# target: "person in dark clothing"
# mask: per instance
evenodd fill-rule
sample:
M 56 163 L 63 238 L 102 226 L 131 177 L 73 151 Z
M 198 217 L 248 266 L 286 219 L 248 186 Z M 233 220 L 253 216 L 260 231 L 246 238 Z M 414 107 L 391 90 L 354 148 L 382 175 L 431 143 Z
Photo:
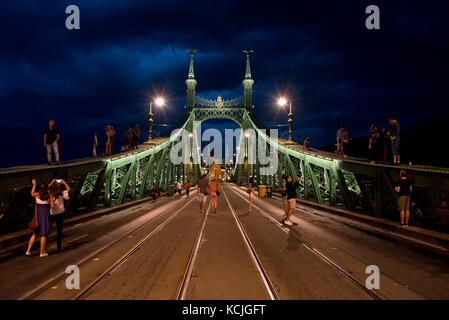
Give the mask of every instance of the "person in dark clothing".
M 401 132 L 400 125 L 396 117 L 392 117 L 390 118 L 389 119 L 390 127 L 390 131 L 391 149 L 393 156 L 393 163 L 396 164 L 400 164 L 400 134 Z
M 158 187 L 159 186 L 154 186 L 152 190 L 151 191 L 151 195 L 153 199 L 153 200 L 157 200 L 160 196 L 160 191 Z
M 60 137 L 59 129 L 55 127 L 55 123 L 52 119 L 49 122 L 49 127 L 45 129 L 44 136 L 44 147 L 46 147 L 47 151 L 47 155 L 48 165 L 51 165 L 52 161 L 52 148 L 55 155 L 56 165 L 60 165 L 59 153 L 58 146 L 58 141 Z
M 141 131 L 140 130 L 138 125 L 136 125 L 133 131 L 133 138 L 132 149 L 137 149 L 138 147 L 139 140 Z
M 290 222 L 290 218 L 296 205 L 296 191 L 299 186 L 299 181 L 300 181 L 299 177 L 297 177 L 295 182 L 294 183 L 290 174 L 287 178 L 287 180 L 285 188 L 286 188 L 287 200 L 289 207 L 286 219 L 285 218 L 284 224 L 289 225 L 294 225 Z
M 412 185 L 411 181 L 407 179 L 407 174 L 405 170 L 400 170 L 400 179 L 397 184 L 395 189 L 398 194 L 398 210 L 400 213 L 400 218 L 401 222 L 400 227 L 408 227 L 410 212 L 409 208 L 410 206 L 410 197 L 412 190 Z
M 371 132 L 369 141 L 369 145 L 370 157 L 373 163 L 376 161 L 381 161 L 383 158 L 383 138 L 382 133 L 378 130 L 378 125 L 374 124 L 373 124 L 370 129 Z
M 129 127 L 128 130 L 128 142 L 129 142 L 128 146 L 128 150 L 132 150 L 134 145 L 134 131 L 133 129 Z
M 68 184 L 62 179 L 54 179 L 49 185 L 49 193 L 53 198 L 54 206 L 50 209 L 51 223 L 56 222 L 57 232 L 57 250 L 58 252 L 62 251 L 62 237 L 63 219 L 65 211 L 64 200 L 69 200 L 69 196 L 70 188 Z M 62 187 L 63 184 L 64 190 Z

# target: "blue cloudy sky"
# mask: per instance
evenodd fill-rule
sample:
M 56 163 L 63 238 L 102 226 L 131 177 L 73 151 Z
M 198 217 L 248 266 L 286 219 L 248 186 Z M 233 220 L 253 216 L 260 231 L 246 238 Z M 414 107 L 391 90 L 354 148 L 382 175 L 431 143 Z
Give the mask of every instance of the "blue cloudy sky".
M 241 50 L 253 48 L 252 71 L 254 81 L 254 105 L 259 118 L 269 127 L 277 123 L 286 123 L 286 112 L 281 112 L 274 102 L 279 94 L 286 95 L 293 99 L 296 140 L 302 142 L 306 136 L 311 137 L 313 147 L 333 143 L 338 125 L 344 123 L 353 137 L 367 135 L 370 124 L 376 122 L 385 127 L 387 116 L 398 115 L 405 129 L 422 120 L 435 119 L 447 113 L 449 37 L 449 2 L 436 0 L 426 1 L 251 1 L 95 0 L 81 1 L 27 0 L 3 0 L 0 5 L 0 128 L 4 143 L 0 166 L 45 162 L 42 135 L 49 119 L 55 119 L 62 135 L 60 146 L 63 160 L 90 155 L 93 134 L 97 131 L 101 145 L 104 141 L 104 125 L 113 124 L 118 132 L 118 148 L 122 141 L 121 135 L 127 127 L 138 123 L 145 133 L 149 94 L 164 94 L 168 99 L 167 107 L 155 111 L 155 123 L 175 124 L 182 114 L 185 103 L 185 80 L 188 69 L 188 49 L 197 49 L 195 68 L 198 95 L 214 99 L 218 94 L 228 99 L 241 95 L 245 60 Z M 368 31 L 365 27 L 365 8 L 371 4 L 379 5 L 381 15 L 381 30 Z M 65 25 L 65 7 L 76 4 L 81 10 L 81 30 L 66 30 Z M 155 134 L 163 133 L 164 127 L 154 127 Z

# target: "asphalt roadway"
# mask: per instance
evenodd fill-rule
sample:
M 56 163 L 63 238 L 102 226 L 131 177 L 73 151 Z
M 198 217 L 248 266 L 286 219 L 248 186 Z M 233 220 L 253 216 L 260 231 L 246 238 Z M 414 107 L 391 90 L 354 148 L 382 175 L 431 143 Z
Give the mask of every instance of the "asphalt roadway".
M 449 261 L 439 256 L 343 223 L 332 215 L 309 210 L 296 209 L 292 218 L 293 226 L 282 225 L 283 207 L 278 199 L 255 199 L 253 213 L 248 213 L 248 195 L 239 187 L 222 183 L 217 212 L 211 212 L 208 202 L 207 213 L 200 213 L 194 190 L 189 198 L 182 196 L 164 197 L 64 229 L 63 251 L 56 254 L 54 242 L 48 245 L 49 257 L 39 258 L 37 242 L 30 258 L 24 255 L 25 247 L 0 258 L 0 299 L 184 299 L 225 299 L 229 300 L 302 299 L 360 300 L 375 299 L 449 299 Z M 65 268 L 70 265 L 76 265 L 80 271 L 80 289 L 67 289 Z M 366 269 L 371 264 L 380 269 L 380 289 L 367 289 L 364 284 L 368 276 Z

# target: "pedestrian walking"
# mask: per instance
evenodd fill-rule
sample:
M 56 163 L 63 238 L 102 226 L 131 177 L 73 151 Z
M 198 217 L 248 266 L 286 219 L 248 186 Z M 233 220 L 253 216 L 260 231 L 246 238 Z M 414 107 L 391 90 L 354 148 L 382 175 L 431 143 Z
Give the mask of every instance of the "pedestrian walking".
M 44 134 L 44 147 L 46 147 L 47 151 L 47 157 L 48 165 L 52 165 L 52 149 L 53 151 L 55 156 L 56 164 L 60 166 L 60 161 L 58 143 L 60 137 L 60 133 L 57 127 L 55 127 L 55 123 L 53 119 L 49 121 L 49 126 L 45 129 Z
M 215 180 L 215 176 L 213 176 L 209 185 L 208 190 L 211 200 L 211 208 L 214 213 L 216 213 L 216 211 L 218 204 L 219 189 L 219 185 L 216 179 Z
M 29 241 L 28 247 L 26 253 L 27 256 L 31 256 L 31 250 L 35 242 L 37 236 L 40 235 L 40 257 L 44 257 L 48 256 L 45 250 L 46 244 L 46 240 L 51 230 L 50 208 L 54 206 L 53 199 L 49 192 L 48 184 L 41 184 L 38 192 L 36 192 L 36 181 L 34 178 L 32 181 L 33 186 L 31 192 L 31 196 L 35 198 L 35 217 L 32 219 L 37 219 L 38 223 L 38 228 L 34 230 L 32 235 Z
M 287 181 L 287 177 L 286 176 L 282 176 L 282 181 L 281 179 L 282 184 L 282 188 L 277 189 L 280 191 L 281 191 L 281 199 L 283 204 L 284 210 L 284 220 L 287 218 L 288 214 L 289 207 L 287 198 L 286 185 Z
M 50 209 L 51 223 L 55 222 L 57 230 L 57 250 L 58 252 L 62 251 L 62 238 L 63 218 L 65 211 L 64 200 L 69 200 L 69 196 L 70 188 L 68 184 L 62 179 L 54 179 L 49 185 L 49 192 L 53 199 L 53 207 Z M 64 186 L 64 190 L 62 189 L 62 185 Z
M 400 213 L 400 227 L 408 227 L 408 225 L 410 214 L 410 198 L 412 191 L 412 185 L 411 181 L 407 177 L 407 172 L 404 170 L 400 170 L 400 179 L 395 188 L 395 190 L 398 194 L 398 210 Z
M 203 174 L 202 178 L 199 180 L 197 188 L 197 200 L 199 201 L 200 205 L 200 213 L 204 213 L 205 211 L 205 207 L 207 199 L 208 191 L 209 187 L 209 183 L 207 179 L 207 175 Z
M 133 131 L 133 149 L 137 149 L 138 147 L 141 132 L 139 126 L 140 125 L 136 125 Z
M 397 117 L 391 117 L 389 118 L 390 128 L 390 132 L 391 148 L 393 156 L 393 163 L 399 165 L 400 163 L 400 135 L 401 133 L 400 124 L 398 121 Z
M 296 191 L 299 186 L 299 182 L 300 180 L 298 176 L 293 184 L 292 177 L 289 175 L 287 178 L 286 186 L 286 190 L 288 206 L 288 210 L 286 218 L 284 222 L 284 224 L 289 225 L 293 225 L 290 219 L 292 215 L 294 209 L 296 205 Z
M 254 196 L 255 198 L 254 191 L 254 177 L 250 177 L 248 185 L 248 189 L 247 192 L 249 195 L 249 213 L 253 212 L 252 211 L 252 207 Z
M 186 197 L 190 197 L 189 196 L 191 185 L 188 180 L 185 185 L 186 195 Z
M 176 192 L 178 193 L 179 197 L 180 198 L 181 198 L 182 188 L 182 184 L 181 180 L 178 180 L 178 181 L 175 188 L 176 188 Z

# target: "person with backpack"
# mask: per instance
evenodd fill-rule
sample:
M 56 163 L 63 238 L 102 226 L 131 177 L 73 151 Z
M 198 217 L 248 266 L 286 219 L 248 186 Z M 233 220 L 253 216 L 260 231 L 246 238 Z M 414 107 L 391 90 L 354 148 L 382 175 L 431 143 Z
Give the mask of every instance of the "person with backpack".
M 50 209 L 51 221 L 56 223 L 57 231 L 57 250 L 58 252 L 62 251 L 62 245 L 61 247 L 62 239 L 63 218 L 65 211 L 64 200 L 69 200 L 69 196 L 70 188 L 68 184 L 62 179 L 54 179 L 49 185 L 49 192 L 53 199 L 54 206 Z M 64 185 L 64 189 L 63 191 L 61 185 Z

